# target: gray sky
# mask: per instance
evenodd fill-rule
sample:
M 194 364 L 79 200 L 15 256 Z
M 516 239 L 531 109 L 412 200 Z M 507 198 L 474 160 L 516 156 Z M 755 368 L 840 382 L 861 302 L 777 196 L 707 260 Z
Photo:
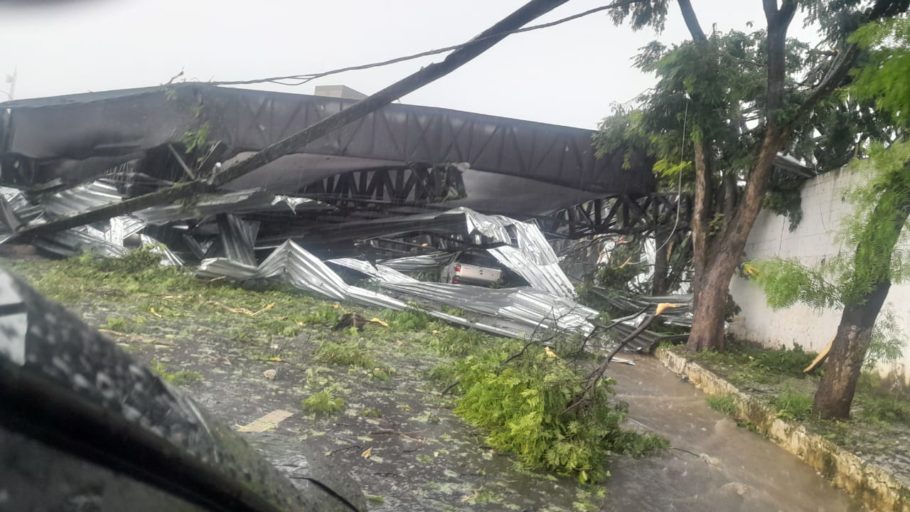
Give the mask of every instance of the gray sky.
M 375 61 L 466 41 L 525 2 L 521 0 L 257 0 L 89 0 L 52 3 L 39 7 L 0 2 L 0 76 L 18 71 L 15 97 L 22 98 L 163 84 L 182 69 L 189 80 L 232 80 L 312 72 Z M 627 102 L 652 84 L 654 78 L 631 67 L 631 59 L 638 49 L 656 36 L 650 31 L 634 33 L 627 27 L 614 27 L 604 12 L 552 28 L 514 35 L 452 74 L 404 98 L 402 102 L 457 109 L 593 129 L 614 102 Z M 333 76 L 293 88 L 265 84 L 260 88 L 311 94 L 314 85 L 342 83 L 369 94 L 428 63 L 443 58 L 438 56 L 376 69 Z M 759 0 L 692 0 L 706 32 L 714 22 L 719 29 L 744 28 L 748 20 L 761 27 L 764 22 Z M 604 4 L 610 0 L 572 0 L 537 22 L 551 20 Z M 679 41 L 688 34 L 674 4 L 661 41 Z

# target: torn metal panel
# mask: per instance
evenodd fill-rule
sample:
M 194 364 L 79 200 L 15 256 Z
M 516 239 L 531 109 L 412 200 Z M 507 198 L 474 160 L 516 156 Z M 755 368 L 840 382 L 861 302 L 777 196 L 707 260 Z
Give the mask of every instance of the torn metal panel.
M 134 215 L 150 224 L 159 225 L 182 220 L 198 219 L 223 213 L 240 214 L 250 212 L 277 211 L 290 211 L 295 213 L 305 208 L 312 207 L 320 209 L 330 208 L 328 206 L 312 199 L 282 195 L 277 195 L 258 188 L 220 194 L 207 194 L 195 197 L 193 201 L 153 207 L 138 211 Z
M 45 237 L 40 237 L 33 242 L 35 246 L 47 251 L 61 256 L 68 257 L 89 251 L 107 257 L 121 257 L 129 251 L 122 246 L 106 241 L 104 232 L 88 226 L 76 228 L 64 231 Z
M 146 235 L 140 235 L 140 241 L 143 247 L 149 247 L 151 252 L 161 256 L 160 264 L 164 266 L 172 266 L 181 267 L 185 265 L 185 261 L 163 244 L 151 237 Z
M 625 312 L 637 311 L 645 307 L 655 307 L 662 302 L 675 305 L 661 314 L 661 320 L 666 324 L 692 328 L 692 315 L 691 311 L 692 299 L 692 294 L 685 294 L 661 296 L 633 296 L 597 287 L 592 287 L 591 291 L 608 303 L 614 309 Z
M 182 236 L 182 240 L 196 259 L 201 260 L 205 259 L 208 253 L 215 241 L 213 238 L 206 238 L 201 240 L 197 237 L 189 234 L 184 233 Z
M 237 280 L 262 279 L 274 279 L 286 282 L 297 288 L 336 300 L 351 300 L 365 305 L 396 309 L 408 309 L 408 304 L 380 293 L 347 284 L 323 262 L 292 241 L 287 241 L 276 249 L 257 267 L 222 258 L 204 259 L 197 273 L 204 277 L 229 277 Z
M 453 261 L 455 255 L 444 252 L 434 252 L 434 253 L 396 258 L 382 261 L 382 265 L 391 268 L 400 272 L 417 272 L 438 269 L 447 265 Z
M 561 297 L 576 298 L 576 293 L 574 287 L 560 267 L 557 255 L 538 227 L 534 224 L 515 220 L 508 217 L 485 215 L 465 208 L 449 211 L 464 213 L 469 233 L 478 233 L 503 243 L 500 247 L 487 249 L 487 251 L 502 264 L 523 278 L 532 288 L 548 292 Z
M 532 328 L 556 329 L 588 335 L 595 328 L 589 320 L 597 316 L 597 312 L 568 299 L 528 288 L 492 289 L 467 285 L 422 282 L 381 264 L 374 266 L 367 262 L 350 258 L 339 258 L 327 262 L 356 271 L 374 278 L 382 288 L 415 298 L 459 308 L 474 313 L 507 319 Z
M 124 246 L 125 240 L 137 234 L 146 227 L 146 223 L 141 220 L 131 216 L 120 216 L 109 219 L 109 227 L 104 233 L 104 239 L 108 242 L 120 246 Z
M 218 214 L 217 219 L 219 234 L 219 240 L 227 258 L 250 265 L 256 265 L 254 246 L 259 226 L 258 222 L 245 221 L 232 214 Z
M 461 206 L 441 213 L 430 213 L 358 223 L 350 223 L 338 227 L 326 228 L 317 234 L 322 239 L 369 239 L 381 236 L 390 237 L 419 231 L 446 234 L 459 234 L 478 245 L 499 245 L 486 250 L 503 265 L 527 281 L 530 287 L 561 297 L 572 299 L 576 297 L 574 287 L 559 266 L 559 259 L 539 228 L 533 224 L 498 215 L 486 215 Z
M 49 215 L 56 218 L 71 216 L 104 206 L 122 201 L 122 196 L 114 185 L 101 181 L 95 181 L 65 190 L 37 198 L 36 202 L 40 204 Z

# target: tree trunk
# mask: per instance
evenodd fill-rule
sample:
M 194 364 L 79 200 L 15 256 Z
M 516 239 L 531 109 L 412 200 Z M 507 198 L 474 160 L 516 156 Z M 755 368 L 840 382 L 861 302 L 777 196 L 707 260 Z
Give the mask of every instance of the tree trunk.
M 693 326 L 687 345 L 689 351 L 699 351 L 707 349 L 721 350 L 725 347 L 724 321 L 729 283 L 740 261 L 748 236 L 761 208 L 761 203 L 772 173 L 774 160 L 782 144 L 782 137 L 772 130 L 768 130 L 755 166 L 752 170 L 741 202 L 720 236 L 708 246 L 703 261 L 703 275 L 696 279 L 697 286 L 693 287 L 694 298 L 693 309 Z M 693 224 L 693 238 L 696 232 Z M 699 249 L 695 246 L 696 255 Z
M 814 409 L 823 419 L 848 419 L 855 391 L 867 350 L 871 340 L 874 324 L 890 288 L 890 281 L 883 281 L 877 285 L 862 304 L 852 304 L 845 307 L 820 384 L 814 399 Z
M 725 222 L 729 222 L 734 214 L 737 197 L 737 178 L 734 172 L 728 172 L 723 178 L 723 198 L 722 209 L 724 216 Z
M 887 183 L 865 226 L 859 240 L 854 257 L 850 289 L 865 290 L 863 276 L 872 276 L 873 282 L 870 290 L 857 297 L 847 295 L 845 308 L 825 367 L 825 371 L 814 399 L 814 410 L 822 417 L 844 419 L 848 418 L 857 383 L 870 342 L 875 322 L 890 289 L 891 259 L 902 230 L 910 215 L 910 194 L 903 185 L 902 178 L 896 178 L 898 183 Z M 904 168 L 897 173 L 907 173 L 910 168 Z
M 741 258 L 748 236 L 761 208 L 761 204 L 771 176 L 776 155 L 786 141 L 790 131 L 782 128 L 779 116 L 783 101 L 785 74 L 785 49 L 787 29 L 797 8 L 794 0 L 783 0 L 779 9 L 775 0 L 765 0 L 764 7 L 768 24 L 767 43 L 768 61 L 767 92 L 767 119 L 762 144 L 754 166 L 749 175 L 742 199 L 733 216 L 728 219 L 721 234 L 707 245 L 707 238 L 697 239 L 699 189 L 708 185 L 707 178 L 699 183 L 699 154 L 704 160 L 712 156 L 696 142 L 696 203 L 693 222 L 693 235 L 696 271 L 693 289 L 693 326 L 687 344 L 689 351 L 699 351 L 707 349 L 723 350 L 725 344 L 724 323 L 729 283 Z
M 708 234 L 710 214 L 711 192 L 708 163 L 704 141 L 699 138 L 694 141 L 695 189 L 692 217 L 693 269 L 693 278 L 692 283 L 693 299 L 697 304 L 708 261 Z

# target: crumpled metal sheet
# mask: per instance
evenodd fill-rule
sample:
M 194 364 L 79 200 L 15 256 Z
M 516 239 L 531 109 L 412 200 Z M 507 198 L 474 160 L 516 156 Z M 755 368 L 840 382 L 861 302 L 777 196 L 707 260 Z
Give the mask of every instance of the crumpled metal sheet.
M 573 285 L 559 266 L 559 259 L 552 247 L 538 227 L 534 224 L 520 221 L 500 215 L 485 215 L 466 208 L 460 208 L 451 212 L 459 212 L 465 215 L 469 233 L 479 233 L 506 245 L 486 250 L 502 264 L 526 280 L 532 288 L 548 292 L 557 296 L 573 299 L 577 296 Z
M 381 264 L 385 266 L 401 272 L 416 272 L 436 269 L 449 264 L 454 258 L 454 254 L 443 252 L 436 252 L 432 253 L 384 260 Z
M 114 185 L 100 180 L 73 187 L 69 189 L 39 197 L 36 202 L 42 206 L 47 214 L 56 218 L 66 217 L 81 213 L 100 207 L 122 201 L 122 196 Z
M 217 219 L 219 237 L 225 256 L 229 259 L 251 265 L 256 265 L 255 250 L 254 246 L 260 223 L 245 221 L 232 214 L 218 214 Z
M 422 282 L 381 264 L 374 266 L 365 261 L 349 258 L 327 260 L 333 264 L 354 270 L 375 279 L 382 288 L 412 297 L 459 308 L 474 313 L 511 320 L 531 328 L 556 329 L 588 335 L 595 328 L 589 320 L 597 316 L 598 312 L 568 299 L 530 288 L 515 288 L 493 289 L 468 285 Z
M 258 267 L 224 258 L 212 258 L 203 260 L 196 274 L 203 277 L 227 277 L 237 280 L 264 279 L 274 279 L 286 282 L 299 289 L 318 294 L 336 300 L 352 300 L 361 304 L 401 310 L 409 307 L 406 303 L 386 295 L 347 284 L 323 262 L 292 241 L 288 240 L 275 249 Z
M 104 232 L 89 226 L 81 227 L 62 231 L 49 236 L 39 237 L 32 243 L 37 247 L 52 253 L 67 257 L 76 255 L 87 250 L 106 257 L 121 257 L 129 251 L 125 247 L 107 241 Z
M 302 208 L 310 207 L 327 208 L 326 204 L 307 198 L 277 195 L 259 188 L 254 188 L 233 192 L 202 195 L 190 204 L 171 204 L 152 207 L 136 212 L 135 216 L 150 224 L 159 225 L 181 220 L 196 219 L 223 213 L 230 213 L 237 214 L 246 212 L 290 209 L 293 213 Z
M 166 246 L 148 235 L 141 234 L 140 237 L 140 241 L 143 247 L 149 247 L 151 252 L 161 256 L 160 264 L 163 266 L 176 266 L 178 267 L 186 265 L 183 260 Z
M 664 323 L 677 326 L 691 328 L 692 324 L 692 294 L 681 294 L 661 296 L 636 296 L 618 293 L 618 292 L 597 287 L 593 287 L 591 291 L 603 299 L 613 308 L 625 312 L 636 311 L 646 307 L 655 307 L 661 303 L 673 304 L 674 308 L 669 308 L 662 313 L 661 319 Z
M 120 246 L 124 246 L 124 241 L 130 237 L 136 235 L 146 227 L 146 223 L 134 217 L 125 215 L 123 216 L 114 217 L 109 220 L 109 227 L 104 233 L 104 237 L 107 242 Z
M 574 287 L 559 265 L 559 258 L 537 225 L 498 215 L 486 215 L 464 207 L 459 207 L 444 212 L 409 216 L 393 220 L 383 219 L 370 223 L 379 228 L 387 226 L 390 233 L 405 232 L 417 224 L 433 221 L 446 227 L 437 229 L 456 230 L 459 216 L 465 220 L 463 235 L 486 238 L 485 242 L 497 243 L 501 246 L 487 249 L 487 252 L 503 265 L 523 278 L 532 288 L 572 300 L 577 296 Z M 369 233 L 380 233 L 382 229 L 378 229 Z

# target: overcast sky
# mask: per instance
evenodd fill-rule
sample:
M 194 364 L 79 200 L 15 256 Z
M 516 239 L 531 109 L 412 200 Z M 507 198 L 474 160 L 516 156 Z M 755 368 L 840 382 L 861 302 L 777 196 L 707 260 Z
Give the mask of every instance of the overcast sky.
M 463 42 L 523 4 L 525 0 L 155 0 L 62 0 L 37 7 L 27 0 L 0 3 L 0 76 L 17 72 L 16 99 L 162 84 L 183 69 L 187 80 L 232 80 L 321 71 L 379 60 Z M 593 129 L 614 103 L 629 101 L 652 84 L 654 78 L 631 67 L 631 60 L 638 48 L 656 37 L 651 30 L 634 33 L 627 27 L 615 27 L 603 12 L 556 27 L 510 37 L 462 68 L 404 98 L 402 102 L 444 107 Z M 428 63 L 443 58 L 438 56 L 376 69 L 333 76 L 295 88 L 265 85 L 261 88 L 311 94 L 314 85 L 342 83 L 369 94 Z M 718 29 L 743 28 L 749 20 L 762 27 L 764 20 L 759 0 L 692 0 L 705 31 L 716 22 Z M 537 22 L 551 20 L 605 4 L 608 0 L 571 0 Z M 679 41 L 688 35 L 675 4 L 660 39 L 665 42 Z

